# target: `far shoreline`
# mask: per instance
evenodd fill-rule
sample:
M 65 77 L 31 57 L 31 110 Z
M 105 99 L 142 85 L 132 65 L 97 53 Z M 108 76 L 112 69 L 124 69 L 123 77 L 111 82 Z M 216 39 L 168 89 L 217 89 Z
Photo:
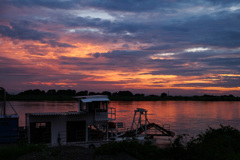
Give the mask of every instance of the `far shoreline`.
M 168 96 L 164 97 L 153 95 L 155 96 L 152 95 L 148 96 L 109 96 L 109 99 L 112 101 L 240 101 L 240 97 L 228 96 L 205 96 L 207 95 L 201 96 Z M 70 96 L 72 95 L 8 95 L 7 98 L 8 101 L 76 101 L 76 100 L 74 97 L 73 99 L 74 95 Z
M 27 90 L 19 93 L 20 94 L 10 94 L 6 92 L 6 99 L 9 101 L 75 101 L 74 97 L 77 96 L 98 95 L 107 95 L 111 101 L 240 101 L 240 97 L 237 97 L 233 95 L 220 95 L 222 96 L 209 95 L 205 94 L 200 96 L 199 95 L 189 96 L 180 96 L 182 95 L 174 96 L 170 95 L 166 93 L 162 93 L 159 95 L 147 95 L 139 93 L 135 94 L 129 91 L 121 91 L 112 93 L 108 91 L 104 91 L 100 93 L 98 92 L 88 92 L 87 90 L 78 92 L 75 90 L 68 89 L 66 90 L 57 90 L 53 89 L 49 90 L 46 93 L 44 90 L 36 89 Z M 1 98 L 3 94 L 3 90 L 2 93 L 0 90 L 0 98 Z

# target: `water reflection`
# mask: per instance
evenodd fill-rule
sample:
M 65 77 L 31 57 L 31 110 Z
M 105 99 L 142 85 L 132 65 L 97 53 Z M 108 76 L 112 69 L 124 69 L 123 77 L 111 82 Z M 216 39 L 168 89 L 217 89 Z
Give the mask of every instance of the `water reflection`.
M 148 110 L 148 118 L 150 122 L 154 122 L 160 124 L 171 124 L 171 129 L 177 132 L 177 134 L 181 134 L 186 133 L 186 134 L 195 135 L 205 130 L 209 126 L 213 127 L 217 127 L 221 124 L 226 125 L 230 125 L 239 129 L 240 129 L 239 123 L 240 121 L 240 102 L 216 102 L 186 101 L 133 101 L 127 102 L 111 101 L 109 104 L 110 107 L 116 108 L 117 114 L 117 121 L 125 122 L 127 128 L 131 127 L 134 111 L 137 108 L 144 108 Z M 77 102 L 71 102 L 73 101 L 65 102 L 50 101 L 36 102 L 31 102 L 15 101 L 10 103 L 13 105 L 20 117 L 19 121 L 19 125 L 21 126 L 25 125 L 25 113 L 50 112 L 59 112 L 76 111 L 78 110 L 78 106 Z

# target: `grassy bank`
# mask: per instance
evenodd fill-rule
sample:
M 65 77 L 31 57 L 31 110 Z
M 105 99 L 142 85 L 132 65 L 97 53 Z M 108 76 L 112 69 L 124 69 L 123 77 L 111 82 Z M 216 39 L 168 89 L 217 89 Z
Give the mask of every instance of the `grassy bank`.
M 221 126 L 216 129 L 212 128 L 208 128 L 204 133 L 201 133 L 195 137 L 192 137 L 189 141 L 185 142 L 183 140 L 185 135 L 179 135 L 174 141 L 171 146 L 164 148 L 160 148 L 150 143 L 140 144 L 135 141 L 130 141 L 114 142 L 103 145 L 98 148 L 96 148 L 94 152 L 92 150 L 79 147 L 70 146 L 70 147 L 65 146 L 52 148 L 48 148 L 43 145 L 30 144 L 22 143 L 12 145 L 0 146 L 0 159 L 14 160 L 21 156 L 20 160 L 27 160 L 33 159 L 37 160 L 50 159 L 59 159 L 63 160 L 68 159 L 93 159 L 97 160 L 102 159 L 130 159 L 147 160 L 145 159 L 154 160 L 240 160 L 240 131 L 236 129 L 229 126 Z
M 155 160 L 240 160 L 240 132 L 236 129 L 229 126 L 222 126 L 217 129 L 209 128 L 204 132 L 195 137 L 193 137 L 187 142 L 183 142 L 184 136 L 179 134 L 171 146 L 164 148 L 159 148 L 156 146 L 149 143 L 141 144 L 136 143 L 138 142 L 126 142 L 126 141 L 118 143 L 115 142 L 104 145 L 100 147 L 95 151 L 96 155 L 112 155 L 125 152 L 139 160 L 144 160 L 148 159 Z
M 46 148 L 46 146 L 38 144 L 28 144 L 24 142 L 25 143 L 9 144 L 1 144 L 0 147 L 0 154 L 1 160 L 15 160 L 19 157 L 23 155 L 28 154 L 34 152 L 43 152 Z

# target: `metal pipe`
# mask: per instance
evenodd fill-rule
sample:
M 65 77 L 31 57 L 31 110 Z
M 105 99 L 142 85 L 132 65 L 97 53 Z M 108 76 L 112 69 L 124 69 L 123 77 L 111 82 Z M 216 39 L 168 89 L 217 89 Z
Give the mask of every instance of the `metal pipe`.
M 6 92 L 4 88 L 2 87 L 0 87 L 1 90 L 3 90 L 3 115 L 6 115 Z
M 147 136 L 147 111 L 145 111 L 145 136 Z

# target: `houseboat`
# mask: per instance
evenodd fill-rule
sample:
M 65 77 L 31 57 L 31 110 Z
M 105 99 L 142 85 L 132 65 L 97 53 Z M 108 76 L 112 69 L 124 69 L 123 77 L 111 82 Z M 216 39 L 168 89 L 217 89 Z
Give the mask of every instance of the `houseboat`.
M 116 109 L 108 107 L 109 100 L 106 95 L 95 95 L 93 96 L 81 96 L 73 97 L 78 99 L 78 111 L 63 112 L 45 113 L 26 113 L 26 123 L 28 139 L 28 143 L 43 143 L 51 145 L 49 146 L 66 145 L 70 145 L 83 144 L 90 145 L 96 142 L 101 142 L 103 143 L 108 140 L 109 127 L 109 122 L 116 119 Z

